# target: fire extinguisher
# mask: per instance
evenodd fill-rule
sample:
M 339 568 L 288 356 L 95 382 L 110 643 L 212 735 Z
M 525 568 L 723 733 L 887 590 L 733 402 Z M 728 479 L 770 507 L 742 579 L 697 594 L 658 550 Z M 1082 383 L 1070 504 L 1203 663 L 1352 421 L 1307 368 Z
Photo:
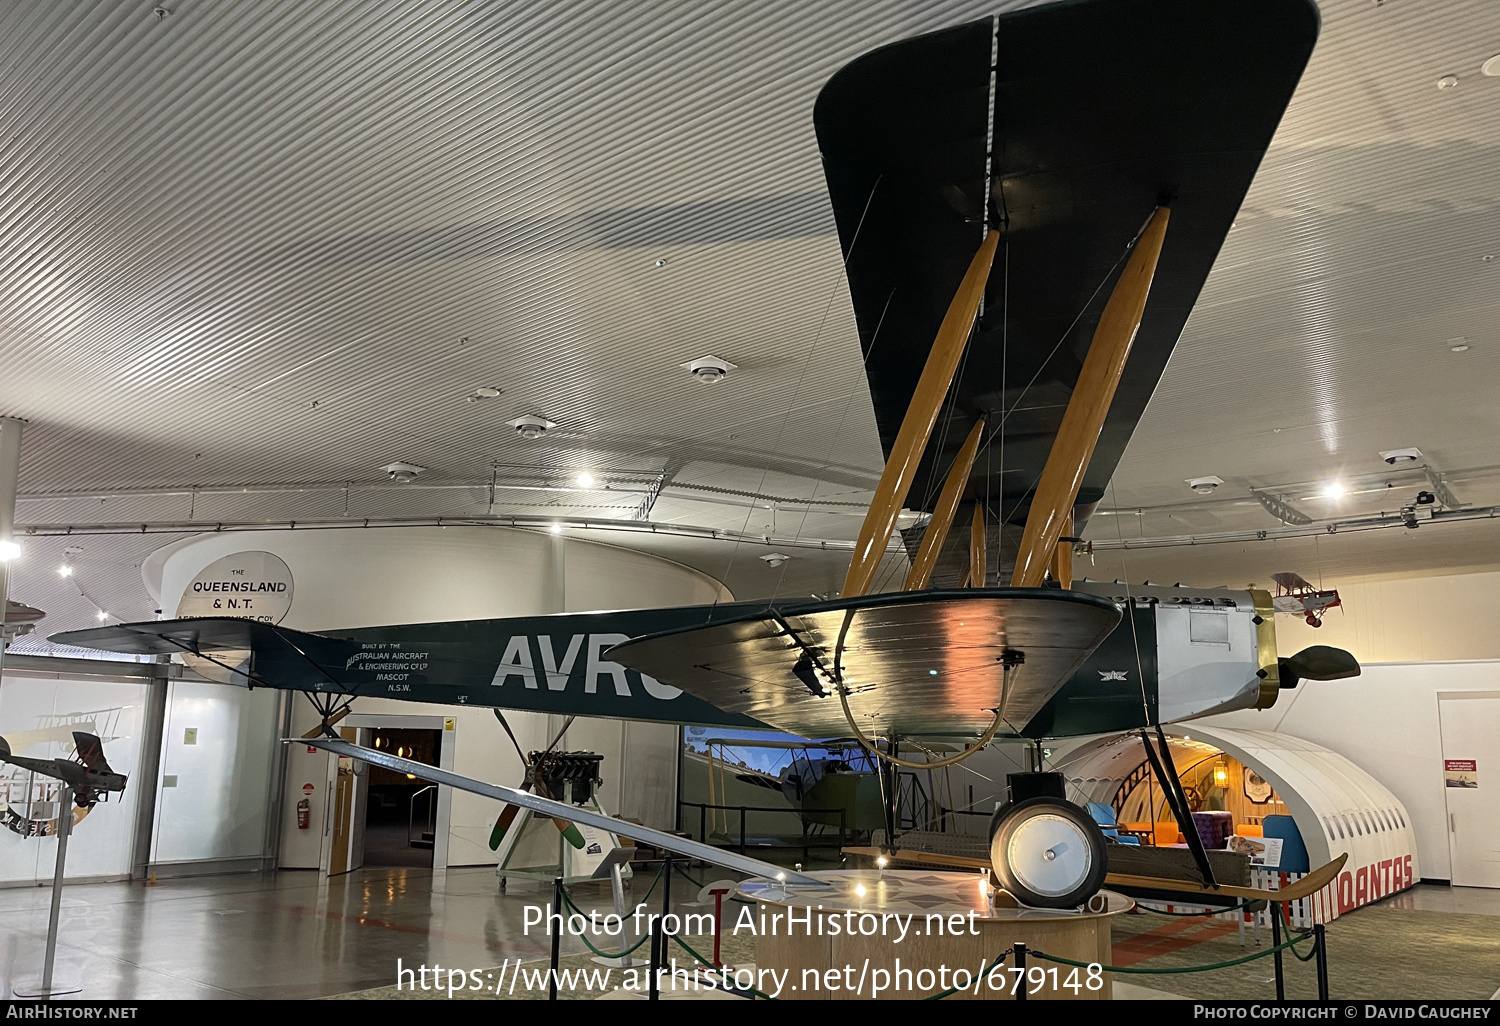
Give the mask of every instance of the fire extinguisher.
M 297 825 L 298 829 L 308 829 L 310 826 L 310 799 L 304 798 L 298 801 L 297 810 Z

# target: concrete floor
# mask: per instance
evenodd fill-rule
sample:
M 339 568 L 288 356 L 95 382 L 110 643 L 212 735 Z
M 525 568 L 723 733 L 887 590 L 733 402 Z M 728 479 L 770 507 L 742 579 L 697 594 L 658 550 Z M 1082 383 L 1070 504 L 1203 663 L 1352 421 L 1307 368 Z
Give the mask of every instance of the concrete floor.
M 541 959 L 549 954 L 547 937 L 523 932 L 523 907 L 548 902 L 551 889 L 513 880 L 508 894 L 499 895 L 494 870 L 482 867 L 434 873 L 416 869 L 366 869 L 327 881 L 308 870 L 167 880 L 153 886 L 120 883 L 70 886 L 65 892 L 58 958 L 58 978 L 82 982 L 81 998 L 312 998 L 393 985 L 397 962 L 471 969 L 494 966 L 507 959 Z M 50 896 L 48 888 L 0 889 L 0 984 L 7 999 L 14 983 L 40 975 Z M 1500 917 L 1500 891 L 1421 885 L 1380 905 L 1394 909 Z M 592 884 L 575 887 L 574 901 L 582 908 L 607 908 L 608 888 Z M 564 941 L 563 954 L 583 953 L 578 941 Z M 634 890 L 643 892 L 650 879 L 643 877 Z
M 484 867 L 454 870 L 369 869 L 326 880 L 311 870 L 165 880 L 154 886 L 121 883 L 68 886 L 64 893 L 56 978 L 82 982 L 79 998 L 310 998 L 393 984 L 397 962 L 472 968 L 494 966 L 506 959 L 548 957 L 548 939 L 523 935 L 523 905 L 549 902 L 551 889 L 513 882 L 508 895 L 499 895 L 494 869 Z M 0 988 L 8 999 L 16 982 L 41 976 L 51 888 L 0 889 Z M 573 901 L 585 908 L 606 908 L 608 888 L 590 884 L 576 887 Z M 583 952 L 578 941 L 565 941 L 564 953 Z

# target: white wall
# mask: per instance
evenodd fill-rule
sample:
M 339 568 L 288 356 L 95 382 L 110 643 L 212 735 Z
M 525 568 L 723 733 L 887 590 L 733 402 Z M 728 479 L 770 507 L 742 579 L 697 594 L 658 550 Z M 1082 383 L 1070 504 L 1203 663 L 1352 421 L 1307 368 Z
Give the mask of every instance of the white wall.
M 1277 615 L 1278 648 L 1284 656 L 1311 645 L 1330 645 L 1351 650 L 1362 663 L 1409 663 L 1435 661 L 1500 660 L 1500 632 L 1493 627 L 1500 614 L 1500 573 L 1469 574 L 1388 581 L 1346 583 L 1329 581 L 1339 592 L 1343 607 L 1327 612 L 1321 628 L 1313 629 L 1296 616 Z
M 711 603 L 731 598 L 721 585 L 695 570 L 643 553 L 530 531 L 469 527 L 273 532 L 212 535 L 172 546 L 160 561 L 163 608 L 171 610 L 197 571 L 226 554 L 253 549 L 276 553 L 292 570 L 295 591 L 285 625 L 302 630 Z M 579 719 L 570 732 L 566 747 L 605 754 L 603 799 L 608 809 L 667 829 L 675 816 L 676 728 L 672 725 Z M 522 764 L 490 709 L 405 703 L 394 700 L 362 698 L 354 706 L 357 713 L 395 712 L 455 717 L 455 772 L 511 785 L 521 781 Z M 327 811 L 327 755 L 309 754 L 304 746 L 289 746 L 282 814 L 282 866 L 316 868 Z M 487 841 L 500 805 L 473 794 L 452 796 L 449 866 L 495 863 Z M 506 712 L 506 716 L 526 750 L 544 748 L 550 739 L 548 716 Z M 312 783 L 312 829 L 296 829 L 296 805 L 305 783 Z M 294 731 L 299 734 L 317 724 L 309 704 L 299 699 L 294 707 Z
M 1447 879 L 1450 874 L 1437 692 L 1491 690 L 1500 687 L 1500 633 L 1493 626 L 1500 613 L 1500 572 L 1396 580 L 1328 583 L 1338 587 L 1343 606 L 1326 614 L 1322 628 L 1313 629 L 1294 616 L 1276 616 L 1278 648 L 1286 656 L 1311 645 L 1332 645 L 1350 650 L 1362 663 L 1361 677 L 1331 682 L 1307 681 L 1280 695 L 1275 706 L 1265 711 L 1248 710 L 1207 719 L 1206 723 L 1280 731 L 1316 742 L 1350 759 L 1398 796 L 1413 819 L 1421 874 L 1428 879 Z
M 1377 780 L 1399 798 L 1413 822 L 1420 871 L 1426 879 L 1448 879 L 1451 873 L 1438 715 L 1438 691 L 1491 691 L 1500 688 L 1500 660 L 1363 664 L 1361 676 L 1339 681 L 1309 681 L 1281 694 L 1276 705 L 1265 711 L 1248 710 L 1207 718 L 1203 723 L 1286 733 L 1312 741 L 1343 755 Z

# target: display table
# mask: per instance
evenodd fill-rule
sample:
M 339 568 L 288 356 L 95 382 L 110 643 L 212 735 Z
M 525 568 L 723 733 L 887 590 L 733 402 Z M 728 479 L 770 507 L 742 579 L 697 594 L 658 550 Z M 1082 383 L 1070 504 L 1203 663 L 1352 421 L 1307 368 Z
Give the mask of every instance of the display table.
M 1016 975 L 1006 972 L 1004 988 L 999 988 L 1000 973 L 994 974 L 995 988 L 981 982 L 976 995 L 972 978 L 1017 943 L 1082 962 L 1111 963 L 1111 917 L 1130 910 L 1134 902 L 1114 892 L 1101 891 L 1103 909 L 1090 913 L 991 906 L 986 876 L 978 873 L 861 869 L 811 873 L 821 884 L 794 886 L 758 877 L 744 882 L 738 888 L 738 897 L 756 903 L 745 907 L 756 920 L 756 967 L 789 973 L 783 995 L 801 999 L 868 999 L 879 981 L 893 981 L 901 969 L 899 991 L 889 982 L 880 998 L 922 998 L 945 988 L 917 972 L 947 966 L 949 987 L 956 969 L 969 973 L 968 989 L 947 1000 L 1010 999 Z M 1080 969 L 1074 979 L 1076 990 L 1065 985 L 1074 968 L 1029 958 L 1026 966 L 1045 969 L 1044 986 L 1029 999 L 1105 999 L 1112 996 L 1108 976 L 1093 975 L 1099 989 L 1087 989 L 1088 971 Z M 726 912 L 725 929 L 746 921 L 742 912 Z M 904 940 L 896 917 L 911 917 Z M 787 913 L 794 912 L 798 921 L 788 930 Z M 812 984 L 812 972 L 821 976 L 815 990 Z M 1038 974 L 1031 972 L 1031 987 L 1037 986 Z

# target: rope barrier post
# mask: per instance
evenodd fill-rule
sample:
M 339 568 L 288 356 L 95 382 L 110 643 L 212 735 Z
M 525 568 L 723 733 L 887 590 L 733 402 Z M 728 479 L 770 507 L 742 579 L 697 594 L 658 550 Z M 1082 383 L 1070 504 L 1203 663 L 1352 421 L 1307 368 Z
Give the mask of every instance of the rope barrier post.
M 648 1000 L 655 1001 L 659 999 L 658 986 L 658 969 L 662 955 L 662 938 L 660 932 L 660 921 L 659 917 L 653 917 L 649 925 L 650 945 L 650 977 L 648 987 Z
M 1021 942 L 1016 942 L 1013 946 L 1015 958 L 1015 966 L 1018 971 L 1016 1000 L 1027 1000 L 1027 994 L 1025 985 L 1026 977 L 1026 961 L 1027 945 Z
M 1274 962 L 1276 993 L 1276 1001 L 1285 1001 L 1285 993 L 1283 967 L 1283 954 L 1280 948 L 1282 935 L 1280 929 L 1281 903 L 1270 903 L 1270 916 L 1274 955 Z
M 552 909 L 553 913 L 560 917 L 560 922 L 548 922 L 552 931 L 549 982 L 549 1001 L 557 1001 L 557 986 L 562 928 L 561 924 L 566 922 L 565 896 L 563 890 L 563 880 L 560 876 L 554 878 Z
M 1314 926 L 1317 978 L 1319 999 L 1325 1001 L 1329 1000 L 1329 991 L 1326 943 L 1326 930 L 1324 924 L 1318 922 Z

